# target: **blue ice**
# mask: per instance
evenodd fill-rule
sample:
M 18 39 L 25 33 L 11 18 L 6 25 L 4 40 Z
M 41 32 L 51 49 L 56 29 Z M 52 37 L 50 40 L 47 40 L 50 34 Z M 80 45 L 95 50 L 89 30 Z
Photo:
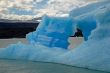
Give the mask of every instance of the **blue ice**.
M 82 7 L 71 10 L 69 14 L 70 14 L 71 17 L 75 17 L 80 16 L 86 14 L 88 14 L 94 11 L 95 10 L 100 9 L 98 8 L 103 8 L 108 4 L 110 4 L 110 0 L 104 0 L 102 1 L 100 0 L 100 2 L 93 3 Z
M 37 33 L 38 31 L 45 33 L 43 29 L 42 31 L 41 28 L 46 28 L 48 25 L 47 26 L 43 25 L 43 23 L 46 23 L 50 21 L 50 19 L 47 20 L 47 18 L 51 18 L 49 17 L 47 17 L 45 22 L 44 20 L 41 25 L 35 30 L 39 30 L 31 33 L 27 35 L 27 39 L 32 43 L 30 44 L 24 44 L 22 43 L 12 44 L 5 48 L 1 48 L 0 51 L 0 58 L 13 59 L 20 59 L 36 61 L 51 62 L 60 63 L 74 66 L 87 68 L 92 69 L 104 71 L 110 72 L 110 38 L 110 5 L 106 4 L 108 5 L 102 9 L 100 9 L 100 11 L 96 9 L 93 13 L 94 13 L 94 16 L 92 18 L 91 14 L 85 14 L 85 16 L 84 20 L 86 20 L 90 21 L 90 22 L 95 21 L 96 23 L 96 28 L 92 29 L 91 34 L 87 37 L 89 37 L 87 41 L 85 41 L 79 46 L 78 47 L 71 50 L 63 49 L 60 47 L 50 47 L 46 46 L 43 44 L 36 43 L 37 40 L 35 40 L 38 33 Z M 80 22 L 80 18 L 81 17 L 77 18 Z M 69 32 L 71 33 L 69 29 L 67 33 Z M 58 20 L 55 20 L 55 24 L 57 21 Z M 83 28 L 83 24 L 80 23 L 82 26 Z M 90 20 L 89 18 L 91 18 L 91 21 Z M 84 29 L 86 29 L 85 26 Z M 60 22 L 59 20 L 58 23 Z M 90 28 L 92 27 L 87 27 Z M 54 21 L 54 18 L 53 19 Z M 61 22 L 62 24 L 62 21 Z M 55 29 L 56 31 L 56 28 Z
M 90 35 L 93 29 L 94 30 L 96 28 L 97 24 L 95 17 L 92 15 L 88 15 L 90 16 L 83 16 L 76 18 L 76 22 L 77 26 L 76 27 L 81 30 L 85 41 L 87 41 L 89 36 L 90 36 Z
M 110 42 L 109 44 L 110 38 L 110 9 L 108 6 L 108 8 L 103 11 L 102 11 L 96 15 L 97 23 L 97 28 L 94 30 L 93 31 L 90 36 L 88 40 L 89 41 L 87 41 L 83 43 L 78 47 L 73 50 L 59 56 L 59 58 L 55 59 L 58 61 L 56 62 L 67 64 L 76 66 L 81 67 L 83 67 L 91 69 L 106 71 L 110 72 Z
M 90 36 L 90 35 L 92 31 L 93 30 L 97 27 L 96 23 L 97 24 L 95 16 L 97 12 L 98 13 L 107 7 L 108 7 L 109 4 L 110 6 L 110 1 L 108 0 L 107 1 L 103 1 L 96 3 L 91 4 L 80 8 L 75 9 L 70 11 L 70 17 L 74 17 L 72 18 L 76 19 L 77 28 L 79 28 L 81 30 L 84 37 L 84 40 L 87 41 L 89 36 Z
M 32 32 L 28 34 L 27 34 L 26 38 L 28 39 L 31 44 L 40 44 L 50 47 L 58 47 L 62 48 L 67 49 L 69 45 L 68 38 L 72 35 L 74 35 L 75 31 L 75 25 L 73 19 L 69 17 L 50 17 L 46 15 L 45 15 L 42 20 L 42 22 L 41 22 L 36 30 L 37 31 Z

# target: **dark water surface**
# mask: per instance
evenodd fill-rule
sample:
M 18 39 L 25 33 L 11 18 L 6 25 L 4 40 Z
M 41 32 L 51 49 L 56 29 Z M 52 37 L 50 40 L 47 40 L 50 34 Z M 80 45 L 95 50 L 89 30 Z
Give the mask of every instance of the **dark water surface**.
M 106 73 L 108 72 L 104 72 L 92 70 L 81 68 L 69 66 L 60 64 L 51 63 L 37 62 L 28 61 L 18 60 L 12 60 L 0 59 L 0 73 Z

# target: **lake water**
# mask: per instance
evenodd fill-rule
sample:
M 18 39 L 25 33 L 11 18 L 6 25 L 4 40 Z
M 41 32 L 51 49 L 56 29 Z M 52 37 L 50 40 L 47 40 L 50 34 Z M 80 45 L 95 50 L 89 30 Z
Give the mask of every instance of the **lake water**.
M 108 72 L 104 72 L 92 70 L 81 68 L 69 66 L 60 64 L 52 63 L 37 62 L 28 61 L 18 60 L 12 60 L 0 59 L 0 73 L 106 73 Z

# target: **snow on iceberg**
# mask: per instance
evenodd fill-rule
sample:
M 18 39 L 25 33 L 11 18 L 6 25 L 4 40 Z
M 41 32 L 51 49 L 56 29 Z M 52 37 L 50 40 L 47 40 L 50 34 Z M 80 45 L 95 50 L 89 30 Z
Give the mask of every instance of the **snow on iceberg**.
M 75 25 L 73 19 L 69 17 L 50 17 L 45 15 L 42 20 L 42 22 L 41 22 L 36 30 L 37 31 L 32 32 L 28 34 L 27 34 L 26 38 L 28 39 L 31 44 L 40 44 L 50 47 L 58 47 L 67 49 L 69 45 L 68 38 L 75 33 Z

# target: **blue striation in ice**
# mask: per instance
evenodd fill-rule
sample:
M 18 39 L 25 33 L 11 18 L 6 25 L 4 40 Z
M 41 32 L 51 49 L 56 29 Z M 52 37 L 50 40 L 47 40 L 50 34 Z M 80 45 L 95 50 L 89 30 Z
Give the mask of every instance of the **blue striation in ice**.
M 48 34 L 44 32 L 43 31 L 45 31 L 40 29 L 49 26 L 41 25 L 35 30 L 39 30 L 34 32 L 33 32 L 27 35 L 27 38 L 32 44 L 24 44 L 20 43 L 16 44 L 13 44 L 5 48 L 1 48 L 0 51 L 0 58 L 16 59 L 20 59 L 36 61 L 52 62 L 65 64 L 74 66 L 87 68 L 92 69 L 104 71 L 110 72 L 110 38 L 110 5 L 108 4 L 102 9 L 96 9 L 96 10 L 92 12 L 93 14 L 93 18 L 90 12 L 90 14 L 86 13 L 84 19 L 82 17 L 81 20 L 84 20 L 89 21 L 86 24 L 89 22 L 94 23 L 94 21 L 96 25 L 95 26 L 90 33 L 92 33 L 87 37 L 89 37 L 87 41 L 85 41 L 79 46 L 78 47 L 71 50 L 61 49 L 63 48 L 52 47 L 44 46 L 46 45 L 37 43 L 36 42 L 35 38 L 36 40 L 36 35 L 39 35 L 38 31 L 40 31 L 41 34 L 43 32 L 43 33 Z M 83 29 L 86 29 L 85 27 L 86 25 L 83 25 L 80 22 L 80 16 L 79 18 L 78 16 L 79 21 L 75 20 L 77 24 L 78 22 L 80 23 L 82 26 L 82 30 Z M 45 19 L 47 20 L 46 22 L 45 20 L 40 24 L 49 22 L 50 19 L 49 18 L 51 17 L 47 17 L 43 19 Z M 58 23 L 61 21 L 54 18 L 53 18 L 53 20 L 55 19 L 55 24 L 58 20 Z M 69 36 L 71 34 L 70 29 L 72 29 L 68 27 L 68 32 L 70 32 Z M 87 29 L 91 28 L 92 27 L 87 27 Z M 36 44 L 33 45 L 33 43 L 36 43 Z M 91 22 L 90 20 L 89 18 L 91 18 Z M 57 34 L 56 32 L 55 34 Z M 56 28 L 55 29 L 56 31 Z M 48 18 L 48 20 L 47 19 Z
M 27 41 L 28 39 L 30 43 L 35 44 L 40 44 L 50 47 L 58 47 L 67 49 L 69 44 L 68 39 L 69 37 L 75 33 L 75 25 L 72 18 L 68 17 L 50 17 L 46 15 L 45 15 L 42 20 L 42 22 L 41 22 L 36 30 L 36 31 L 30 33 L 26 35 Z

